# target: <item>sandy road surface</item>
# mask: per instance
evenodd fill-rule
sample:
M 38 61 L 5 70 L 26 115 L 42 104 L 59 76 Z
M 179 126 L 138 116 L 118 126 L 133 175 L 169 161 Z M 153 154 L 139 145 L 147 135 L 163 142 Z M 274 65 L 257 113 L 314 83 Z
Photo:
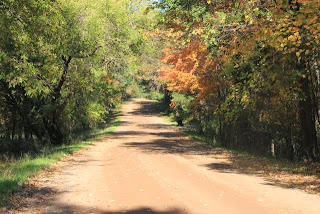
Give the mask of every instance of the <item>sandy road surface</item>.
M 179 133 L 178 128 L 166 125 L 162 118 L 152 113 L 151 102 L 143 99 L 135 99 L 124 106 L 124 114 L 121 119 L 121 124 L 113 134 L 101 140 L 78 155 L 49 177 L 42 188 L 56 191 L 50 197 L 45 206 L 36 203 L 23 212 L 28 213 L 160 213 L 201 213 L 216 214 L 235 213 L 239 214 L 260 213 L 295 213 L 320 214 L 320 198 L 297 190 L 287 189 L 278 186 L 260 177 L 232 169 L 232 165 L 223 159 L 218 159 L 219 153 L 215 151 L 209 151 L 199 144 L 191 141 Z

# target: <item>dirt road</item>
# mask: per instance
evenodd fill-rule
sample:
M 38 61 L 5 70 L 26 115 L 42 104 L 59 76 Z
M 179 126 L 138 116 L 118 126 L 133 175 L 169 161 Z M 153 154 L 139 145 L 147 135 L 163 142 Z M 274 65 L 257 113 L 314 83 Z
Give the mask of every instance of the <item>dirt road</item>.
M 215 150 L 210 151 L 202 145 L 191 141 L 179 133 L 178 128 L 166 124 L 161 117 L 152 113 L 152 106 L 150 101 L 142 99 L 135 99 L 124 106 L 124 113 L 121 119 L 121 124 L 112 135 L 100 140 L 92 146 L 76 155 L 44 182 L 42 188 L 56 192 L 50 196 L 46 206 L 34 202 L 24 213 L 169 213 L 186 213 L 231 214 L 290 213 L 320 214 L 320 198 L 297 190 L 283 188 L 261 177 L 234 168 L 230 163 L 219 157 L 219 152 Z

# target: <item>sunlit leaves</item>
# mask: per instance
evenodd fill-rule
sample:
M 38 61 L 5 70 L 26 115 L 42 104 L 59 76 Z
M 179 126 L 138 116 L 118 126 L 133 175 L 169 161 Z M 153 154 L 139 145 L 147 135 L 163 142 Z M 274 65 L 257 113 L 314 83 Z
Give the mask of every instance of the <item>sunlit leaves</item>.
M 220 117 L 216 123 L 227 125 L 226 121 L 232 122 L 234 126 L 240 125 L 247 116 L 252 129 L 257 129 L 263 123 L 273 128 L 278 126 L 284 128 L 278 135 L 291 142 L 292 138 L 287 136 L 286 131 L 290 130 L 305 136 L 306 127 L 300 127 L 300 121 L 306 121 L 303 115 L 309 115 L 308 121 L 311 127 L 315 126 L 314 117 L 319 108 L 318 103 L 319 86 L 320 80 L 318 63 L 320 54 L 320 24 L 320 2 L 316 0 L 270 1 L 239 0 L 235 1 L 189 1 L 161 0 L 162 5 L 167 5 L 167 10 L 164 10 L 165 24 L 169 31 L 182 32 L 176 39 L 169 38 L 172 43 L 165 62 L 172 66 L 166 67 L 163 71 L 171 89 L 184 93 L 190 93 L 190 89 L 186 85 L 184 80 L 191 73 L 189 67 L 195 68 L 196 72 L 192 72 L 197 90 L 193 94 L 198 98 L 192 109 L 198 109 L 201 114 L 205 115 L 210 112 L 215 116 Z M 186 47 L 195 42 L 204 45 L 204 55 L 207 61 L 211 61 L 213 65 L 206 67 L 205 63 L 191 64 L 186 59 L 192 59 L 192 53 L 187 52 Z M 316 103 L 313 111 L 310 106 L 312 102 Z M 301 105 L 310 109 L 302 111 Z M 306 145 L 312 140 L 305 140 Z M 189 58 L 183 54 L 190 55 Z
M 22 125 L 19 129 L 21 134 L 23 128 L 28 129 L 27 134 L 35 135 L 41 140 L 48 140 L 52 143 L 62 143 L 63 137 L 73 131 L 91 127 L 104 120 L 110 108 L 120 102 L 122 95 L 126 95 L 126 89 L 137 83 L 138 75 L 144 61 L 141 56 L 154 51 L 152 44 L 144 34 L 144 30 L 151 30 L 154 25 L 154 21 L 148 19 L 146 10 L 148 5 L 146 1 L 86 0 L 72 0 L 42 1 L 28 0 L 24 1 L 12 0 L 5 0 L 0 2 L 0 119 L 5 118 L 8 123 L 12 120 L 18 120 Z M 153 18 L 156 13 L 149 12 Z M 132 92 L 133 96 L 136 91 L 130 89 Z M 11 113 L 4 116 L 6 111 Z M 0 135 L 3 130 L 0 126 Z

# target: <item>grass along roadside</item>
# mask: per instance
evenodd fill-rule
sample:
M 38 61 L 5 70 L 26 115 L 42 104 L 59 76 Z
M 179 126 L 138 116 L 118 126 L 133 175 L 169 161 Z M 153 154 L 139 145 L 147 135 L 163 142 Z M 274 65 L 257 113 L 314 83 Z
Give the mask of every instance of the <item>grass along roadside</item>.
M 162 117 L 167 124 L 172 125 L 176 125 L 176 121 L 174 121 L 174 118 L 170 116 L 169 116 L 166 114 L 161 114 Z
M 97 131 L 96 133 L 92 134 L 85 140 L 74 144 L 51 148 L 41 153 L 32 156 L 26 155 L 18 160 L 7 162 L 0 162 L 0 208 L 8 205 L 7 199 L 13 194 L 21 189 L 25 183 L 29 178 L 33 177 L 40 171 L 49 167 L 53 163 L 57 162 L 61 158 L 85 147 L 93 143 L 97 139 L 112 133 L 120 123 L 120 119 L 116 118 L 111 122 L 111 126 L 103 130 Z

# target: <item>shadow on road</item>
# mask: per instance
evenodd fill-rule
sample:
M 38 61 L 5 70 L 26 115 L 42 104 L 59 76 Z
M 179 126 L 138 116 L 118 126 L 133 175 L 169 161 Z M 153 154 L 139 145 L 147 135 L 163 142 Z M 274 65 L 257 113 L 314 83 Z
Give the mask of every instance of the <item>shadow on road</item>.
M 164 129 L 164 130 L 172 128 L 172 126 L 171 125 L 156 123 L 158 124 L 139 124 L 138 126 L 145 129 L 149 129 L 160 130 Z
M 36 188 L 31 185 L 29 185 L 25 187 L 23 191 L 14 197 L 15 200 L 10 202 L 15 206 L 7 208 L 8 213 L 14 213 L 18 211 L 24 213 L 30 213 L 28 208 L 32 208 L 32 213 L 35 213 L 35 211 L 40 211 L 36 213 L 52 214 L 53 213 L 68 214 L 72 213 L 83 214 L 91 213 L 98 214 L 117 214 L 121 213 L 136 214 L 182 214 L 186 212 L 182 210 L 177 208 L 169 208 L 165 210 L 160 211 L 151 207 L 141 207 L 134 209 L 110 210 L 106 209 L 106 210 L 72 204 L 58 203 L 54 203 L 55 199 L 61 194 L 65 192 L 58 192 L 54 189 L 45 187 L 41 188 Z M 47 211 L 43 211 L 43 207 L 51 207 Z
M 302 189 L 307 186 L 312 186 L 312 190 L 315 194 L 320 192 L 320 183 L 319 178 L 317 181 L 313 180 L 308 181 L 294 180 L 284 183 L 265 175 L 275 173 L 281 173 L 286 174 L 285 170 L 281 171 L 281 167 L 278 169 L 272 165 L 265 165 L 262 160 L 248 156 L 243 156 L 228 152 L 218 148 L 213 148 L 202 143 L 190 139 L 184 136 L 184 134 L 178 131 L 173 131 L 173 127 L 169 125 L 158 123 L 153 124 L 137 124 L 142 131 L 117 131 L 109 135 L 109 138 L 133 138 L 127 143 L 121 144 L 121 147 L 137 149 L 147 153 L 166 154 L 195 155 L 206 155 L 212 159 L 206 164 L 199 165 L 199 167 L 204 167 L 208 170 L 212 170 L 221 173 L 228 173 L 252 175 L 253 174 L 263 176 L 263 185 L 275 186 L 287 189 L 291 189 L 295 188 Z M 55 203 L 52 211 L 47 213 L 53 213 L 54 210 L 58 213 L 95 213 L 108 214 L 117 213 L 144 214 L 148 213 L 161 214 L 181 214 L 186 211 L 176 208 L 172 208 L 161 211 L 155 209 L 151 207 L 140 207 L 135 209 L 110 211 L 106 210 L 100 210 L 89 207 L 80 206 L 71 204 L 63 204 Z M 17 206 L 23 210 L 27 210 L 31 206 L 35 208 L 44 206 L 44 202 L 50 204 L 54 203 L 54 198 L 58 197 L 60 193 L 53 189 L 39 188 L 30 185 L 25 187 L 24 191 L 12 202 Z M 153 107 L 154 103 L 146 101 L 138 102 L 142 107 L 129 113 L 135 115 L 152 115 L 156 113 Z M 140 141 L 133 137 L 138 137 L 143 140 L 145 136 L 153 136 L 150 140 Z M 132 122 L 121 122 L 121 126 L 130 126 Z M 37 199 L 32 202 L 25 200 L 29 198 Z M 80 162 L 76 164 L 86 164 L 86 162 Z M 97 160 L 88 160 L 93 162 Z M 289 176 L 294 175 L 289 173 Z
M 177 140 L 173 137 L 171 138 L 169 137 L 167 138 L 153 140 L 149 142 L 134 142 L 126 143 L 122 146 L 129 148 L 137 148 L 143 150 L 144 152 L 161 153 L 168 154 L 166 153 L 175 154 L 196 155 L 200 155 L 217 154 L 221 152 L 219 150 L 215 151 L 211 149 L 209 151 L 206 146 L 201 144 L 196 144 L 185 142 L 180 141 L 182 140 Z M 167 133 L 163 133 L 164 136 Z
M 304 176 L 297 172 L 290 172 L 291 168 L 279 167 L 275 163 L 266 161 L 267 159 L 250 156 L 244 156 L 222 150 L 222 149 L 211 147 L 199 142 L 186 138 L 184 134 L 179 131 L 171 131 L 175 128 L 170 125 L 158 123 L 160 124 L 140 124 L 137 126 L 151 132 L 138 132 L 133 134 L 137 136 L 150 135 L 158 136 L 159 138 L 151 140 L 147 142 L 138 142 L 134 141 L 123 145 L 129 147 L 141 149 L 142 151 L 147 152 L 168 154 L 199 155 L 208 155 L 214 158 L 214 162 L 206 164 L 200 166 L 207 168 L 209 170 L 213 170 L 220 173 L 228 173 L 252 175 L 256 175 L 264 177 L 264 185 L 268 185 L 275 186 L 287 189 L 300 189 L 305 190 L 308 186 L 308 192 L 316 193 L 320 194 L 320 176 L 314 176 L 317 178 L 303 179 L 293 179 L 297 176 Z M 154 114 L 155 113 L 152 102 L 145 101 L 138 103 L 142 106 L 139 110 L 132 111 L 131 114 L 146 115 Z M 288 181 L 278 179 L 277 176 L 282 174 L 288 177 Z M 127 133 L 120 133 L 124 135 Z
M 147 116 L 154 115 L 159 113 L 155 107 L 155 102 L 151 101 L 140 101 L 135 103 L 142 107 L 138 109 L 136 109 L 128 113 L 130 115 L 142 115 Z
M 82 213 L 107 214 L 117 214 L 121 213 L 136 214 L 181 214 L 186 213 L 182 210 L 177 208 L 170 208 L 163 211 L 159 211 L 150 207 L 138 207 L 140 208 L 125 210 L 127 209 L 117 210 L 112 210 L 112 211 L 97 209 L 89 207 L 82 206 L 76 205 L 60 204 L 56 204 L 53 208 L 54 210 L 44 213 L 48 214 L 52 213 L 52 211 L 63 214 L 78 213 Z

